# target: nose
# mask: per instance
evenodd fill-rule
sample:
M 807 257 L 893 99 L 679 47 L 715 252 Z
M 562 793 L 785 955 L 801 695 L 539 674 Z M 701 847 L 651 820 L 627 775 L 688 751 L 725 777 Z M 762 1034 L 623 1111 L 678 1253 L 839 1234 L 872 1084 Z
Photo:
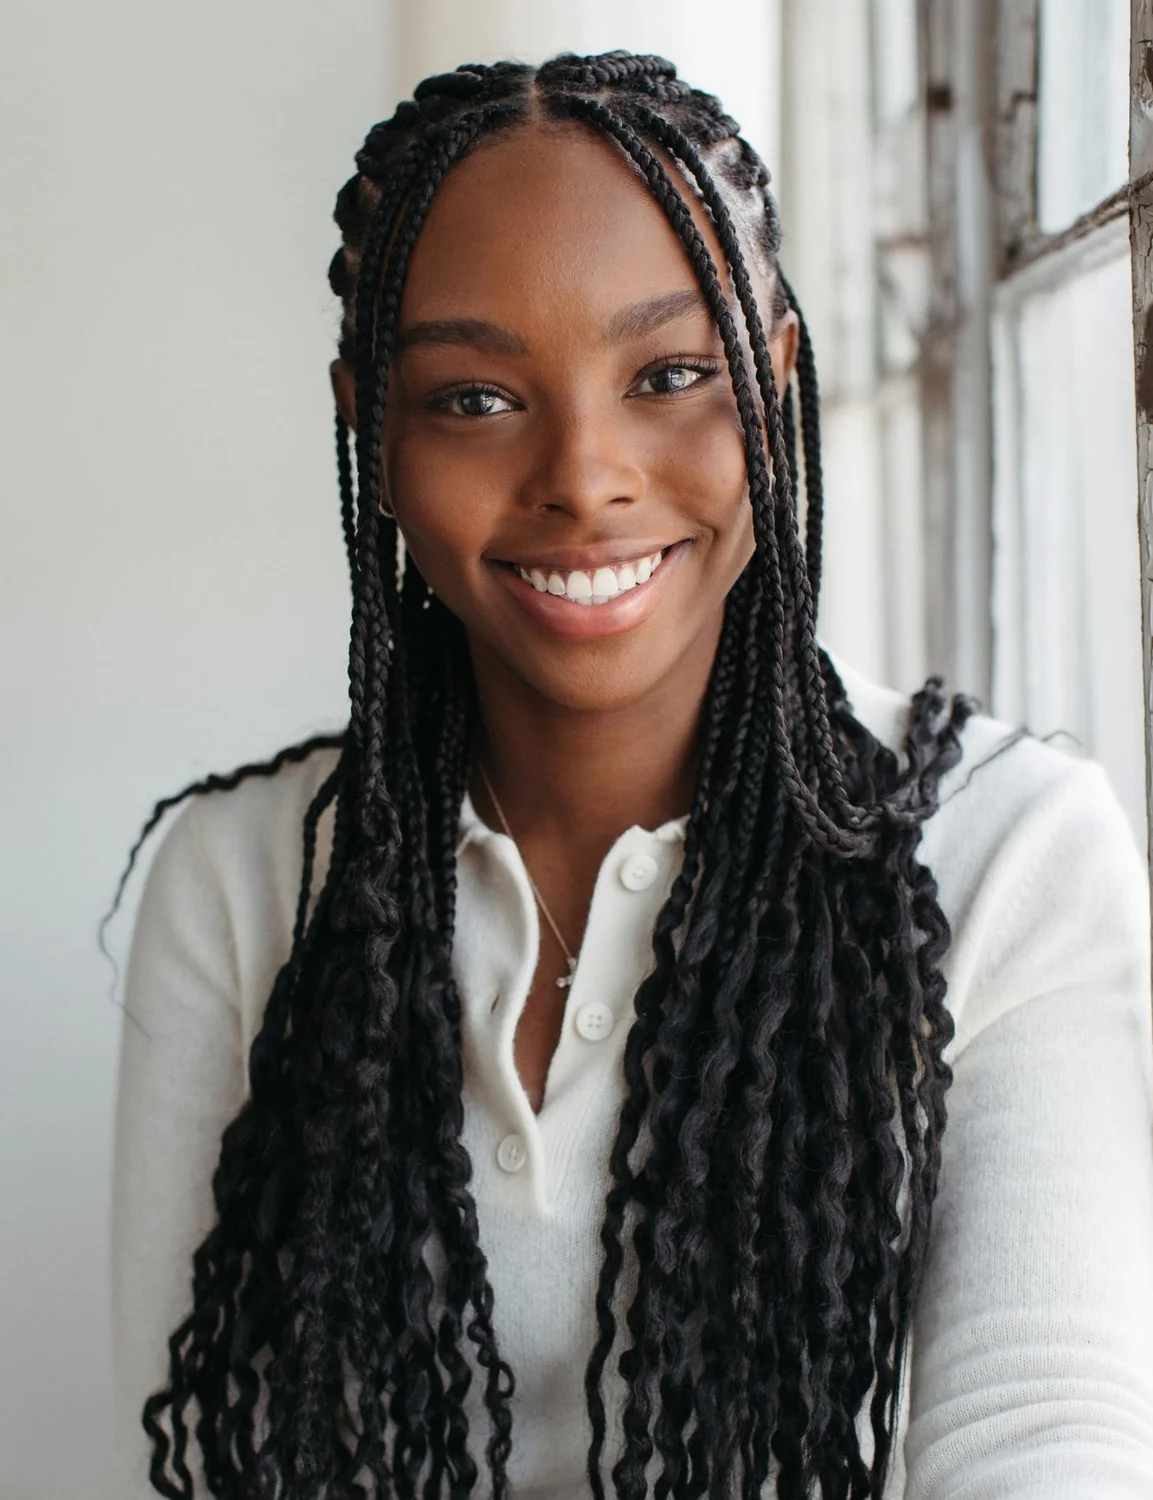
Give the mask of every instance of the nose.
M 542 425 L 535 459 L 522 487 L 522 500 L 538 513 L 564 515 L 583 521 L 591 520 L 607 507 L 630 506 L 643 496 L 646 476 L 634 447 L 627 443 L 623 422 L 601 409 L 556 413 L 551 421 Z

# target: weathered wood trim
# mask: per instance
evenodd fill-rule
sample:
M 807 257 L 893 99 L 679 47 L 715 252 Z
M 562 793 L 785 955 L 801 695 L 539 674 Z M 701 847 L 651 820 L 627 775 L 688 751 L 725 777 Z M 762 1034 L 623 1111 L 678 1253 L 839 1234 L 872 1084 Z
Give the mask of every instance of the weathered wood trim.
M 1142 191 L 1153 184 L 1153 172 L 1146 172 L 1141 178 L 1131 184 L 1127 183 L 1092 208 L 1059 233 L 1048 235 L 1038 235 L 1030 242 L 1024 242 L 1002 270 L 1003 279 L 1011 277 L 1045 257 L 1062 251 L 1072 244 L 1086 237 L 1117 219 L 1125 216 L 1128 212 L 1131 195 Z
M 951 58 L 951 30 L 949 8 L 942 0 L 920 0 L 917 13 L 923 97 L 925 101 L 927 235 L 930 258 L 930 287 L 927 323 L 919 364 L 923 429 L 927 656 L 932 670 L 955 676 L 955 596 L 953 571 L 955 506 L 953 463 L 953 374 L 956 358 L 956 135 Z
M 1021 247 L 1037 236 L 1038 17 L 1040 0 L 998 0 L 996 19 L 996 84 L 994 138 L 998 250 L 1002 267 L 1017 256 Z
M 1131 0 L 1131 112 L 1129 218 L 1132 267 L 1138 475 L 1137 516 L 1140 554 L 1146 725 L 1146 803 L 1150 837 L 1149 856 L 1153 863 L 1153 0 Z

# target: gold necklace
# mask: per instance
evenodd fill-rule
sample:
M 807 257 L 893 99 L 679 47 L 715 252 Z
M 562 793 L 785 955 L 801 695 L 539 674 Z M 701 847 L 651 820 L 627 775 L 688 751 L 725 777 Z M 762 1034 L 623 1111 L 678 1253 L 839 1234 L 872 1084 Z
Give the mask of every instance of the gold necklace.
M 575 972 L 577 960 L 570 951 L 531 874 L 525 865 L 525 872 L 535 899 L 540 910 L 565 956 L 569 972 L 555 980 L 556 988 L 565 989 L 571 986 Z M 484 765 L 478 761 L 478 768 L 488 794 L 505 833 L 516 846 L 516 841 Z

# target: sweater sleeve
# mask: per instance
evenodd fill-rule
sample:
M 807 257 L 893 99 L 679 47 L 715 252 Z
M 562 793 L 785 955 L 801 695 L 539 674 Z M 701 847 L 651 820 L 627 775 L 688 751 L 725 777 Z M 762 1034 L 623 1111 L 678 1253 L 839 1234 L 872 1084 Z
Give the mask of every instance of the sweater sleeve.
M 243 1102 L 245 1082 L 236 944 L 219 877 L 202 841 L 201 810 L 195 803 L 180 816 L 157 854 L 144 891 L 128 971 L 119 1081 L 113 1199 L 113 1318 L 120 1486 L 118 1500 L 156 1499 L 147 1474 L 151 1451 L 140 1422 L 145 1399 L 167 1381 L 167 1338 L 191 1308 L 192 1253 L 213 1223 L 211 1180 L 219 1152 L 221 1132 Z M 198 1495 L 204 1481 L 195 1468 Z
M 906 1500 L 1144 1500 L 1153 1495 L 1153 1179 L 1148 899 L 1144 868 L 1117 802 L 1098 766 L 1068 762 L 1012 817 L 980 872 L 962 795 L 936 816 L 949 819 L 968 889 L 959 894 L 949 978 L 957 1031 L 950 1057 L 954 1070 L 933 1232 L 912 1338 Z

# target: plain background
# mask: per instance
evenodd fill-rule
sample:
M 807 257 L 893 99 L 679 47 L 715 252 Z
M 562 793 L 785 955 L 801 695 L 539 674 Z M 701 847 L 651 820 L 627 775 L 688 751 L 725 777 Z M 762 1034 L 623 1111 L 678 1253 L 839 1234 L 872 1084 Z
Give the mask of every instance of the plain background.
M 176 5 L 134 0 L 10 6 L 0 56 L 0 395 L 4 522 L 0 583 L 4 625 L 0 943 L 0 1495 L 5 1500 L 59 1500 L 115 1494 L 111 1465 L 107 1242 L 111 1131 L 120 1014 L 94 934 L 135 831 L 155 799 L 190 779 L 341 721 L 347 599 L 333 463 L 327 367 L 337 318 L 324 274 L 337 240 L 330 209 L 367 125 L 382 112 L 383 17 L 373 0 Z M 130 919 L 114 929 L 114 946 L 123 953 Z

